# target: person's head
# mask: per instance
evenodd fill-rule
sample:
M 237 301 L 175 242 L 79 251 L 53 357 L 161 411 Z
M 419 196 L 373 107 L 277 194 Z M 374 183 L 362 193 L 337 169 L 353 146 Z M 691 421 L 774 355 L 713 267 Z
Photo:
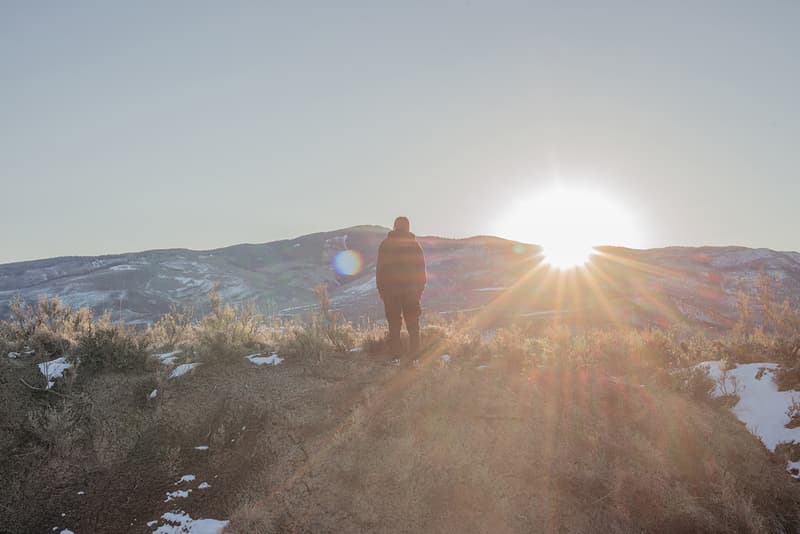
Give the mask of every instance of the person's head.
M 400 232 L 410 232 L 410 223 L 408 218 L 403 216 L 395 218 L 393 230 Z

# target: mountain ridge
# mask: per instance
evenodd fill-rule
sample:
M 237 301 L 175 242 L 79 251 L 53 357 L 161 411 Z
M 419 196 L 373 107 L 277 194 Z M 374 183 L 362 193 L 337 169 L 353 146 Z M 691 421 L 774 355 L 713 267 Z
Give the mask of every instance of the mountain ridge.
M 482 235 L 463 238 L 417 236 L 426 251 L 430 282 L 424 300 L 426 313 L 440 314 L 482 310 L 503 295 L 503 310 L 493 309 L 494 316 L 540 315 L 544 312 L 573 313 L 586 309 L 597 317 L 600 309 L 613 307 L 602 320 L 641 324 L 691 321 L 718 328 L 730 327 L 735 321 L 736 295 L 740 289 L 755 296 L 755 280 L 761 271 L 773 278 L 781 295 L 793 302 L 800 302 L 800 253 L 738 246 L 669 247 L 648 249 L 602 246 L 583 272 L 596 274 L 591 284 L 574 272 L 559 273 L 543 264 L 542 247 L 493 236 Z M 134 324 L 151 323 L 175 304 L 205 308 L 209 291 L 217 286 L 224 301 L 233 304 L 252 302 L 267 315 L 289 318 L 309 312 L 316 302 L 313 288 L 322 284 L 328 288 L 334 307 L 349 320 L 372 320 L 382 317 L 382 308 L 374 286 L 374 267 L 378 245 L 389 229 L 375 225 L 360 225 L 263 243 L 242 243 L 214 249 L 198 250 L 183 248 L 158 249 L 96 256 L 66 256 L 0 264 L 0 317 L 6 316 L 14 298 L 32 301 L 42 296 L 59 298 L 73 307 L 88 306 L 98 313 L 112 310 L 114 318 Z M 346 250 L 357 253 L 359 268 L 352 272 L 337 271 L 334 259 Z M 560 294 L 556 287 L 566 280 L 571 291 Z

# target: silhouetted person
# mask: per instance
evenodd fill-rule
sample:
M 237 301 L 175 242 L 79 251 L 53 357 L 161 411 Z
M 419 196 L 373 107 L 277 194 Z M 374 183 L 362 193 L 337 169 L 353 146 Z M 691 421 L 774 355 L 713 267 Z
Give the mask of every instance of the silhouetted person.
M 398 217 L 394 223 L 394 228 L 383 241 L 379 247 L 376 271 L 376 281 L 378 290 L 385 307 L 385 312 L 389 327 L 389 346 L 393 355 L 400 356 L 402 349 L 399 336 L 404 318 L 409 335 L 410 342 L 409 349 L 413 355 L 419 348 L 420 336 L 419 332 L 420 300 L 427 281 L 423 250 L 410 230 L 409 220 L 405 217 Z

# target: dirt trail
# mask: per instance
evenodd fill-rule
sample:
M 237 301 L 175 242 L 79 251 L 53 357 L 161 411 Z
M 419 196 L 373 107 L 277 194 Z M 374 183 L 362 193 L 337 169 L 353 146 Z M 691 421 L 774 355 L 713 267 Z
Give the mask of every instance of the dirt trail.
M 668 392 L 585 369 L 548 369 L 525 372 L 492 361 L 488 367 L 472 360 L 444 364 L 434 351 L 419 368 L 399 370 L 361 390 L 356 400 L 340 404 L 335 419 L 341 423 L 302 436 L 298 444 L 303 454 L 288 454 L 266 468 L 243 488 L 228 531 L 240 533 L 495 532 L 596 532 L 600 524 L 605 532 L 793 532 L 797 529 L 800 490 L 733 416 Z
M 38 482 L 29 479 L 25 486 L 29 493 L 14 499 L 0 526 L 0 533 L 46 532 L 68 528 L 77 533 L 153 532 L 147 523 L 158 519 L 166 512 L 181 510 L 194 518 L 227 519 L 239 505 L 242 491 L 251 487 L 253 479 L 265 471 L 288 474 L 306 461 L 316 442 L 342 424 L 367 388 L 378 387 L 398 371 L 380 360 L 358 353 L 327 356 L 322 362 L 287 357 L 279 366 L 256 366 L 240 358 L 225 363 L 201 365 L 190 374 L 168 382 L 161 387 L 139 435 L 135 423 L 118 407 L 130 404 L 121 392 L 130 388 L 131 377 L 121 378 L 124 388 L 110 379 L 108 384 L 93 384 L 87 404 L 108 427 L 95 429 L 109 441 L 125 442 L 130 451 L 122 457 L 102 461 L 86 442 L 83 450 L 61 460 L 51 453 L 44 465 L 30 466 L 30 476 L 42 477 Z M 188 497 L 164 502 L 168 492 L 191 490 Z M 175 484 L 183 475 L 195 475 L 193 482 Z M 204 481 L 209 487 L 197 488 Z M 99 438 L 93 437 L 96 450 Z
M 290 357 L 278 366 L 255 366 L 242 358 L 201 366 L 188 375 L 160 385 L 157 399 L 132 415 L 118 409 L 146 396 L 132 378 L 102 378 L 92 382 L 92 420 L 108 423 L 94 437 L 93 455 L 82 467 L 73 460 L 52 463 L 51 478 L 23 497 L 14 523 L 4 520 L 0 532 L 50 532 L 53 526 L 86 533 L 152 532 L 163 513 L 180 510 L 195 518 L 232 520 L 226 532 L 246 533 L 487 532 L 595 532 L 600 524 L 608 532 L 791 532 L 800 527 L 800 489 L 748 431 L 730 414 L 665 389 L 616 378 L 588 368 L 523 369 L 511 359 L 443 359 L 432 349 L 417 367 L 399 368 L 362 353 L 331 355 L 321 361 Z M 127 443 L 123 457 L 111 457 L 101 437 L 115 444 Z M 165 502 L 168 492 L 192 489 L 190 495 Z M 177 483 L 185 475 L 195 475 L 191 482 Z

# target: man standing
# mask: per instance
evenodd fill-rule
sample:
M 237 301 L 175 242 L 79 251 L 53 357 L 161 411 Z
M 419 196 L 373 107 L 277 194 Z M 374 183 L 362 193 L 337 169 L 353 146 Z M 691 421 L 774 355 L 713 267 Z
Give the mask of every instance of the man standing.
M 400 356 L 402 349 L 400 339 L 402 323 L 404 318 L 410 341 L 409 348 L 412 355 L 419 349 L 420 337 L 419 330 L 420 300 L 427 281 L 423 250 L 410 230 L 410 223 L 407 217 L 398 217 L 394 223 L 394 228 L 383 241 L 379 247 L 376 271 L 377 288 L 384 303 L 386 316 L 389 326 L 389 346 L 393 355 Z

